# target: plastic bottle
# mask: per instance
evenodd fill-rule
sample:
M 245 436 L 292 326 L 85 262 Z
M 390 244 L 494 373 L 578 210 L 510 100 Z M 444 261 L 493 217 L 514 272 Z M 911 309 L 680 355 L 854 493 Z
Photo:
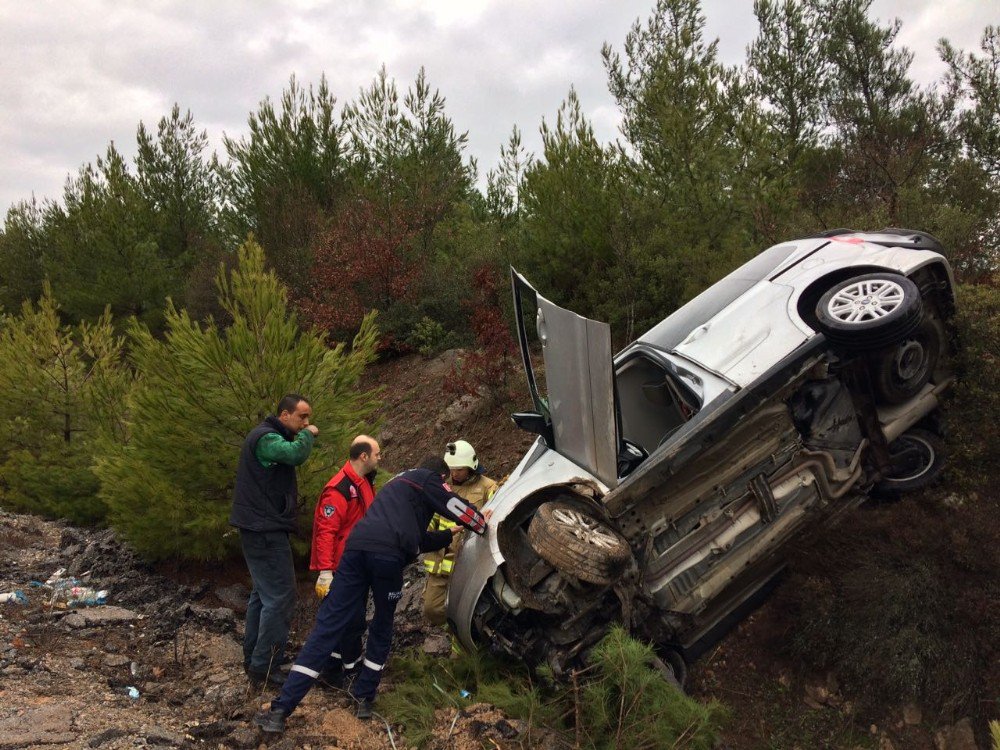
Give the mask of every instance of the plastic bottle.
M 87 587 L 74 586 L 68 590 L 67 603 L 69 607 L 78 607 L 102 605 L 106 603 L 107 597 L 109 592 L 106 590 L 97 590 Z

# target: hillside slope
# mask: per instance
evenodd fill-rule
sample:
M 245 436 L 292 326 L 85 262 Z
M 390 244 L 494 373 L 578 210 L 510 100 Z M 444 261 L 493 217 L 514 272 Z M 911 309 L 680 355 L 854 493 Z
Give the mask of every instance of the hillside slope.
M 801 747 L 959 748 L 972 725 L 984 744 L 987 721 L 1000 715 L 1000 530 L 996 479 L 990 472 L 979 474 L 979 493 L 960 484 L 953 473 L 937 486 L 892 503 L 870 503 L 818 538 L 802 539 L 793 551 L 790 567 L 769 599 L 691 668 L 689 690 L 703 699 L 714 698 L 733 708 L 727 744 L 732 748 Z M 446 388 L 456 353 L 448 352 L 432 360 L 413 355 L 372 367 L 372 384 L 383 386 L 385 403 L 380 411 L 387 461 L 393 469 L 411 465 L 426 453 L 439 452 L 447 441 L 462 437 L 473 443 L 491 474 L 500 479 L 515 466 L 534 437 L 516 430 L 508 412 L 529 406 L 525 387 L 522 402 L 507 406 L 460 399 Z M 953 405 L 954 419 L 977 406 L 960 396 Z

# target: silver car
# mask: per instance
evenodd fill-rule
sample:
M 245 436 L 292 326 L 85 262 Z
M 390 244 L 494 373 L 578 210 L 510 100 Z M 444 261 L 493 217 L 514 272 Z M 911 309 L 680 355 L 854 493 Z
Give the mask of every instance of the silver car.
M 557 675 L 580 662 L 613 623 L 622 623 L 637 637 L 656 645 L 664 670 L 675 677 L 752 604 L 784 564 L 782 549 L 793 536 L 826 523 L 864 499 L 869 491 L 897 492 L 924 487 L 940 473 L 943 457 L 935 423 L 941 395 L 951 382 L 948 366 L 953 346 L 948 322 L 954 307 L 954 276 L 937 240 L 921 232 L 891 229 L 872 233 L 838 230 L 773 246 L 712 286 L 613 356 L 609 326 L 581 317 L 546 300 L 512 269 L 517 326 L 534 411 L 512 415 L 516 423 L 539 437 L 487 507 L 493 512 L 487 535 L 467 538 L 456 563 L 448 599 L 448 619 L 464 646 L 497 649 L 552 668 Z M 545 365 L 536 371 L 528 354 L 536 333 Z

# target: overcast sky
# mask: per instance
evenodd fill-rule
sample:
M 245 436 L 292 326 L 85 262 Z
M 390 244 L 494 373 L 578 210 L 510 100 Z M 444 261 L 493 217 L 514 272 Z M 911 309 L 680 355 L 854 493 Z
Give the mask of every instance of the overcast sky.
M 245 132 L 247 116 L 265 96 L 278 97 L 293 73 L 304 83 L 317 83 L 324 72 L 339 102 L 349 101 L 384 65 L 403 91 L 424 65 L 430 82 L 447 98 L 447 110 L 460 131 L 469 131 L 469 153 L 478 160 L 481 176 L 495 164 L 514 123 L 521 127 L 529 150 L 538 150 L 541 118 L 552 118 L 572 84 L 602 141 L 614 139 L 619 118 L 608 92 L 599 50 L 605 40 L 619 49 L 632 22 L 647 17 L 654 0 L 339 0 L 319 1 L 212 0 L 208 2 L 97 0 L 0 0 L 0 212 L 22 198 L 61 198 L 65 177 L 104 151 L 110 140 L 131 158 L 139 121 L 153 127 L 176 103 L 189 110 L 221 155 L 221 134 L 237 136 Z M 934 47 L 941 36 L 968 50 L 977 49 L 984 26 L 1000 23 L 1000 0 L 875 0 L 874 13 L 882 19 L 898 17 L 904 22 L 899 40 L 916 54 L 912 74 L 920 83 L 934 81 L 942 71 Z M 719 37 L 722 61 L 739 64 L 756 29 L 751 0 L 703 0 L 709 38 Z

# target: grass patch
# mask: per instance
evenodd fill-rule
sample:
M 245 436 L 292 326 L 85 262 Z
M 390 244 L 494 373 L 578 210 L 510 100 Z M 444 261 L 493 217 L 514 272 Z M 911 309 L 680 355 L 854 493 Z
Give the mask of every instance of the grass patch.
M 593 651 L 590 666 L 579 674 L 575 686 L 534 679 L 522 663 L 476 654 L 463 654 L 459 659 L 445 660 L 410 650 L 394 657 L 391 669 L 393 689 L 380 698 L 380 712 L 402 727 L 407 744 L 421 748 L 432 738 L 436 710 L 446 708 L 461 710 L 475 703 L 488 703 L 500 709 L 506 716 L 524 723 L 519 742 L 526 747 L 534 747 L 542 735 L 557 733 L 574 746 L 588 750 L 604 750 L 627 747 L 636 750 L 683 749 L 699 750 L 713 747 L 726 712 L 716 701 L 704 705 L 673 688 L 650 666 L 653 656 L 651 648 L 632 639 L 622 629 L 614 629 Z
M 464 709 L 475 703 L 490 703 L 511 717 L 525 721 L 528 737 L 521 738 L 530 745 L 532 731 L 559 724 L 559 707 L 551 694 L 545 695 L 540 684 L 532 679 L 526 667 L 518 662 L 504 661 L 485 654 L 463 653 L 456 659 L 445 659 L 428 655 L 416 649 L 394 655 L 391 665 L 392 690 L 379 697 L 379 711 L 393 722 L 402 725 L 406 743 L 420 748 L 432 737 L 435 711 L 444 708 Z

